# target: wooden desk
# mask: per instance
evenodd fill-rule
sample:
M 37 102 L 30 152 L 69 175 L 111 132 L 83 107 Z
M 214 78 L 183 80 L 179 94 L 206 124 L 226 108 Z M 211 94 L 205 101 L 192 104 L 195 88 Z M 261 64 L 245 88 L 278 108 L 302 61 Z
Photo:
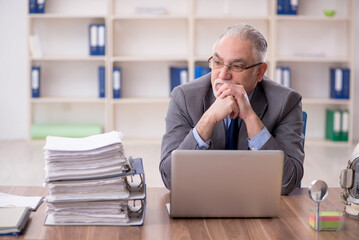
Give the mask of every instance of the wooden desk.
M 289 196 L 282 196 L 279 217 L 270 219 L 171 219 L 168 214 L 165 203 L 169 202 L 169 191 L 162 188 L 148 188 L 146 217 L 144 226 L 136 227 L 101 226 L 44 226 L 45 213 L 46 203 L 42 204 L 37 211 L 32 213 L 26 228 L 21 236 L 9 238 L 14 239 L 104 239 L 212 239 L 306 239 L 359 239 L 359 221 L 345 217 L 342 229 L 341 231 L 328 231 L 316 232 L 308 225 L 309 209 L 315 206 L 308 196 L 307 189 L 297 189 Z M 42 187 L 5 187 L 0 187 L 0 191 L 20 195 L 35 196 L 39 195 L 46 196 L 47 190 Z M 330 208 L 343 209 L 344 205 L 341 202 L 339 193 L 341 189 L 338 188 L 329 190 L 328 198 L 321 204 L 322 208 Z

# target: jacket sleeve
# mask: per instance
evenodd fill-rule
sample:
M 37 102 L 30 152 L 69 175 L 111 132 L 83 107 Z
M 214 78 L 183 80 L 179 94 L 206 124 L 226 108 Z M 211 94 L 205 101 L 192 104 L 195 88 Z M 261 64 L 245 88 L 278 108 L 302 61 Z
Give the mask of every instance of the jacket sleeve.
M 166 188 L 171 189 L 171 154 L 173 150 L 180 149 L 184 149 L 188 150 L 193 149 L 198 149 L 198 145 L 193 135 L 192 131 L 194 124 L 191 118 L 188 113 L 186 101 L 185 96 L 181 88 L 175 88 L 171 94 L 171 98 L 166 118 L 166 131 L 162 139 L 161 154 L 161 160 L 159 168 L 162 178 Z
M 301 96 L 297 93 L 293 91 L 288 94 L 280 111 L 278 120 L 271 130 L 271 136 L 267 142 L 263 146 L 260 150 L 280 150 L 284 151 L 285 155 L 283 168 L 282 187 L 282 194 L 285 195 L 290 193 L 300 184 L 304 171 L 303 169 L 304 155 L 303 143 L 304 137 L 302 133 L 303 124 L 302 117 L 302 111 Z

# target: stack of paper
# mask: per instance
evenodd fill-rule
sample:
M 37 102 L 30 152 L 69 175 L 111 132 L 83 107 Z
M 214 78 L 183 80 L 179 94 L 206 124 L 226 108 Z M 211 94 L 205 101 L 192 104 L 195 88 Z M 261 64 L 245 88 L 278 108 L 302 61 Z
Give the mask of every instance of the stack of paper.
M 47 207 L 47 217 L 44 224 L 51 225 L 143 225 L 145 202 L 145 193 L 144 174 L 141 159 L 127 159 L 125 155 L 124 148 L 121 139 L 121 133 L 114 131 L 113 132 L 91 136 L 84 138 L 69 138 L 48 136 L 46 140 L 45 151 L 45 182 L 50 194 L 46 197 Z M 130 207 L 135 201 L 138 201 L 137 206 L 141 206 L 134 214 Z

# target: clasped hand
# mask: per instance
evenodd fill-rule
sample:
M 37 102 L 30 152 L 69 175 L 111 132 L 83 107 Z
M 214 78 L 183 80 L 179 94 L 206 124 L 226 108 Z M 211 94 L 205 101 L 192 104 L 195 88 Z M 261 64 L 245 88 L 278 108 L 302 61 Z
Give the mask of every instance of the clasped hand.
M 242 85 L 230 83 L 225 83 L 216 91 L 216 101 L 212 104 L 211 109 L 212 110 L 216 120 L 216 122 L 222 121 L 224 119 L 229 115 L 232 120 L 238 116 L 242 119 L 245 119 L 253 110 L 250 104 L 247 93 Z

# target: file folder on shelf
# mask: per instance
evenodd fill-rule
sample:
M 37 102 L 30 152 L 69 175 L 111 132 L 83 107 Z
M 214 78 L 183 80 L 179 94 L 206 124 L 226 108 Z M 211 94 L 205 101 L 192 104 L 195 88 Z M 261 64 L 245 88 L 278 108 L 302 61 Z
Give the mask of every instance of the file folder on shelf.
M 331 68 L 330 71 L 330 94 L 331 98 L 338 99 L 349 99 L 350 85 L 350 70 L 346 68 Z
M 100 66 L 98 69 L 98 73 L 99 87 L 99 96 L 100 98 L 104 98 L 105 96 L 105 68 L 104 66 Z
M 45 0 L 37 0 L 37 13 L 45 13 Z
M 40 96 L 40 66 L 32 66 L 31 75 L 31 83 L 32 97 L 35 98 L 39 98 Z
M 121 98 L 121 84 L 122 80 L 121 73 L 121 69 L 118 67 L 114 67 L 113 70 L 113 98 L 117 98 L 115 99 Z
M 90 24 L 89 27 L 89 39 L 90 55 L 94 56 L 98 55 L 102 55 L 101 56 L 105 55 L 106 41 L 106 35 L 105 24 Z
M 347 110 L 335 110 L 327 109 L 326 112 L 326 131 L 325 138 L 329 140 L 336 141 L 348 141 L 348 135 L 349 115 L 349 111 Z
M 277 67 L 276 70 L 276 81 L 277 81 L 284 86 L 290 88 L 291 82 L 291 71 L 289 67 Z
M 41 14 L 45 13 L 45 0 L 29 0 L 29 12 L 30 14 L 39 13 Z
M 298 0 L 277 0 L 277 14 L 280 15 L 297 15 L 298 7 Z
M 97 24 L 90 24 L 89 27 L 89 39 L 90 55 L 98 55 L 98 29 Z
M 170 92 L 172 92 L 172 91 L 175 87 L 185 83 L 188 82 L 188 68 L 186 67 L 170 67 Z
M 105 55 L 106 35 L 105 29 L 105 25 L 103 24 L 98 24 L 97 27 L 97 35 L 98 33 L 97 40 L 97 55 Z
M 37 0 L 29 0 L 29 12 L 30 14 L 37 13 Z
M 195 79 L 196 79 L 212 71 L 211 70 L 209 67 L 198 66 L 195 66 Z

